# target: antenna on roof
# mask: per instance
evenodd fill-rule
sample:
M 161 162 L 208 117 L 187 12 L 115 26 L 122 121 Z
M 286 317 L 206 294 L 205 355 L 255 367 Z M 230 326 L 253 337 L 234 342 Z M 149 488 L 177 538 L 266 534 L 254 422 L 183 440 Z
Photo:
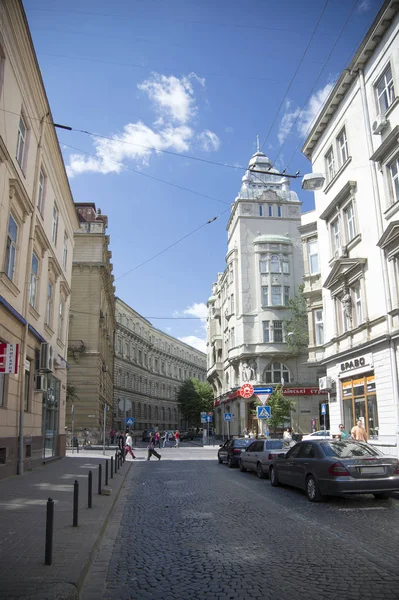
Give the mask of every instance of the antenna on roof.
M 259 135 L 257 135 L 257 152 L 260 152 L 260 146 Z

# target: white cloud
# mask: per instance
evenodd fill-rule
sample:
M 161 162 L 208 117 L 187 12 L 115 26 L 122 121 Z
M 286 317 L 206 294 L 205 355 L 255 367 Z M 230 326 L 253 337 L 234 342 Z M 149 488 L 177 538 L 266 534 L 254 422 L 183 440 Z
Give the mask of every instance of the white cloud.
M 205 353 L 206 353 L 206 340 L 193 335 L 177 338 L 181 341 Z
M 141 166 L 148 165 L 150 157 L 155 152 L 165 150 L 172 150 L 176 152 L 187 152 L 194 141 L 199 142 L 201 148 L 207 151 L 217 150 L 221 142 L 215 133 L 207 130 L 197 136 L 192 123 L 198 110 L 195 100 L 193 82 L 205 86 L 205 80 L 192 73 L 185 77 L 180 78 L 153 73 L 151 77 L 137 86 L 142 92 L 147 94 L 157 115 L 157 119 L 151 128 L 141 121 L 125 125 L 122 132 L 112 135 L 110 140 L 94 136 L 95 156 L 88 156 L 80 154 L 71 154 L 67 168 L 69 177 L 87 172 L 104 173 L 119 173 L 123 168 L 123 161 L 127 159 L 135 162 Z
M 294 126 L 302 137 L 306 136 L 319 113 L 324 103 L 331 92 L 335 84 L 335 81 L 331 81 L 312 95 L 304 109 L 294 108 L 291 111 L 291 103 L 288 99 L 285 105 L 285 112 L 281 120 L 278 135 L 278 139 L 282 145 Z
M 357 10 L 359 13 L 366 12 L 371 9 L 371 0 L 362 0 L 359 5 L 357 9 Z
M 208 152 L 218 150 L 220 146 L 220 140 L 218 136 L 214 132 L 206 130 L 197 136 L 200 143 L 202 149 Z
M 206 320 L 207 316 L 207 308 L 205 303 L 194 303 L 182 312 L 184 313 L 184 314 L 199 318 L 205 320 Z

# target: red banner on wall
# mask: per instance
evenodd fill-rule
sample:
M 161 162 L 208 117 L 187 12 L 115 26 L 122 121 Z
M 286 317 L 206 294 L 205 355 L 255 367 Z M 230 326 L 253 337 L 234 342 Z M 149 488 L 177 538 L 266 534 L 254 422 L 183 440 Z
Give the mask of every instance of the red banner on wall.
M 0 373 L 5 374 L 15 374 L 18 372 L 19 344 L 0 344 Z

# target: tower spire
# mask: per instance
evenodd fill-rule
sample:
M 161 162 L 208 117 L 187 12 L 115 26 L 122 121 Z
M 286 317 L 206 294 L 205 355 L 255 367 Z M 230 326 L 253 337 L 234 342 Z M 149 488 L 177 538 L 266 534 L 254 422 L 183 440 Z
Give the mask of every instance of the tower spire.
M 257 137 L 257 152 L 260 152 L 260 148 L 259 135 L 255 136 Z

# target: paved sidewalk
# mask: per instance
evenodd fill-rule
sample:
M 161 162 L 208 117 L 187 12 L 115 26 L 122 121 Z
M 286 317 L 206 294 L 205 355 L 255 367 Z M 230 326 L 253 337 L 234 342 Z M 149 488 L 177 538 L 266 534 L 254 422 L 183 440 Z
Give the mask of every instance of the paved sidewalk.
M 80 453 L 72 457 L 67 457 L 47 464 L 32 471 L 0 481 L 0 600 L 18 600 L 36 598 L 42 600 L 70 600 L 77 597 L 85 576 L 105 530 L 110 516 L 133 460 L 127 460 L 108 483 L 112 491 L 111 495 L 98 495 L 98 465 L 102 462 L 102 481 L 104 487 L 105 463 L 110 456 L 89 456 Z M 51 566 L 44 566 L 46 503 L 50 496 L 54 501 L 54 519 L 53 562 Z M 73 512 L 73 485 L 75 480 L 79 481 L 79 528 L 72 528 Z M 93 509 L 87 509 L 89 469 L 93 471 Z

